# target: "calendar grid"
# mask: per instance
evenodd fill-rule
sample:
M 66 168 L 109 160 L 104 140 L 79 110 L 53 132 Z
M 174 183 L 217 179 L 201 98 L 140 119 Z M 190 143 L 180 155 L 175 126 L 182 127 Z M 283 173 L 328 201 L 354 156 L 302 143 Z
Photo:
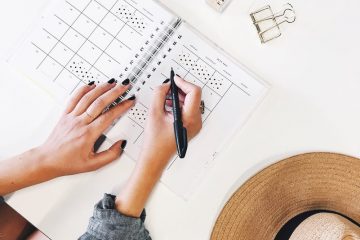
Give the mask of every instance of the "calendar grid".
M 56 16 L 58 19 L 62 21 L 78 34 L 84 38 L 86 37 L 75 29 L 73 28 L 69 25 L 63 20 L 60 17 Z M 100 49 L 102 48 L 100 47 L 92 41 L 89 38 L 87 41 L 95 46 Z M 118 61 L 111 56 L 105 52 L 105 54 L 111 58 L 112 58 L 112 60 L 120 64 Z M 130 49 L 128 46 L 121 42 L 123 45 Z M 109 35 L 113 37 L 112 35 L 107 32 Z M 62 42 L 60 43 L 64 44 L 65 46 L 67 45 Z M 106 31 L 105 29 L 104 31 Z
M 44 58 L 36 68 L 37 70 L 49 55 L 55 48 L 63 37 L 64 37 L 71 27 L 68 27 L 68 28 L 65 32 L 60 38 L 60 40 L 59 38 L 53 47 L 52 47 L 48 53 L 46 53 L 46 56 Z M 81 15 L 81 11 L 80 13 L 76 19 L 71 23 L 74 24 Z M 89 3 L 85 6 L 87 7 L 91 2 L 90 0 Z M 55 39 L 57 39 L 56 37 Z
M 147 18 L 151 21 L 153 22 L 154 21 L 145 14 L 133 5 L 126 0 L 123 0 L 123 1 L 132 7 L 137 11 L 143 15 L 143 16 Z M 98 0 L 94 0 L 96 1 Z
M 71 93 L 75 90 L 78 85 L 82 82 L 81 79 L 80 79 L 73 73 L 67 69 L 59 62 L 54 58 L 53 57 L 49 55 L 48 57 L 52 59 L 54 61 L 60 66 L 68 72 L 80 80 L 78 82 L 76 85 L 71 91 Z M 45 54 L 46 54 L 46 52 L 34 43 L 32 43 L 34 42 L 30 43 L 38 49 Z
M 88 37 L 85 37 L 85 41 L 81 44 L 80 48 L 76 51 L 75 52 L 72 57 L 67 63 L 65 66 L 67 66 L 72 60 L 75 56 L 79 56 L 78 52 L 87 41 L 89 41 L 89 37 L 93 34 L 96 29 L 96 26 L 91 32 Z M 79 17 L 82 15 L 84 15 L 83 12 L 85 11 L 92 1 L 89 1 L 89 2 L 83 10 L 83 11 L 80 12 Z M 58 78 L 65 68 L 63 68 L 53 81 L 55 82 Z M 67 3 L 76 9 L 75 7 L 70 4 L 70 3 L 66 1 Z M 74 22 L 70 27 L 73 28 L 73 27 Z M 104 16 L 100 22 L 106 17 Z M 104 73 L 101 73 L 108 78 Z M 100 70 L 97 71 L 101 72 Z M 87 60 L 85 59 L 84 59 L 85 61 Z M 89 68 L 88 71 L 90 70 Z
M 108 9 L 100 3 L 98 1 L 94 0 L 96 2 L 105 9 L 111 14 L 119 20 L 126 24 L 128 21 L 126 22 L 124 21 L 112 12 L 111 13 L 112 8 L 116 5 L 114 5 L 110 10 Z M 137 30 L 130 25 L 127 25 L 133 30 L 142 36 L 142 34 Z M 124 1 L 124 2 L 128 3 L 125 1 Z M 136 7 L 135 10 L 137 10 Z
M 100 25 L 100 24 L 103 20 L 109 13 L 112 14 L 117 17 L 117 16 L 112 13 L 111 10 L 109 10 L 104 7 L 103 8 L 107 10 L 107 13 L 99 23 L 97 23 L 84 13 L 82 14 L 85 16 L 95 24 L 96 24 L 97 27 L 100 28 L 108 34 L 114 38 L 115 38 L 119 41 L 125 46 L 129 49 L 131 50 L 131 48 L 126 44 L 116 37 L 119 34 L 114 35 L 106 30 L 106 29 L 101 26 Z M 127 23 L 128 21 L 126 22 L 119 18 L 117 19 L 119 20 L 123 23 L 131 28 L 139 34 L 142 35 L 139 33 L 129 25 Z M 69 3 L 67 3 L 71 6 L 75 8 L 74 9 L 78 10 L 78 9 Z M 119 0 L 117 0 L 113 6 L 112 8 L 114 7 Z M 78 31 L 73 28 L 74 30 L 78 32 Z M 94 2 L 98 2 L 96 1 L 94 0 Z M 102 6 L 101 4 L 98 5 Z M 65 24 L 67 24 L 66 21 Z M 95 45 L 94 42 L 93 44 Z M 81 34 L 80 32 L 79 34 Z M 89 41 L 90 43 L 90 40 Z
M 139 104 L 143 106 L 146 110 L 149 110 L 149 108 L 140 102 L 137 102 L 137 104 Z M 141 128 L 145 128 L 139 124 L 138 124 Z
M 234 85 L 235 86 L 245 93 L 246 95 L 250 96 L 252 95 L 245 90 L 230 80 L 220 72 L 215 69 L 207 64 L 207 65 L 215 71 L 214 73 L 214 75 L 216 71 L 219 74 Z M 185 48 L 199 59 L 197 61 L 200 59 L 204 62 L 206 63 L 206 62 L 190 49 L 188 47 L 184 46 L 183 47 Z
M 103 55 L 108 48 L 111 44 L 116 38 L 116 37 L 123 29 L 127 24 L 127 22 L 122 26 L 115 36 L 113 36 L 100 26 L 101 23 L 106 17 L 110 12 L 110 10 L 108 10 L 104 17 L 103 16 L 102 20 L 98 23 L 93 22 L 97 25 L 96 26 L 94 30 L 95 32 L 96 28 L 100 28 L 105 31 L 111 36 L 113 37 L 112 39 L 107 46 L 103 49 L 101 49 L 98 45 L 97 47 L 101 50 L 101 54 L 98 57 L 94 62 L 93 64 L 90 64 L 91 66 L 88 71 L 90 71 L 94 68 L 100 72 L 105 76 L 108 78 L 111 76 L 107 76 L 99 70 L 94 67 L 94 66 L 97 62 Z M 118 0 L 116 0 L 111 9 L 120 1 Z M 120 41 L 123 45 L 130 49 L 129 47 L 122 42 Z M 110 58 L 114 60 L 114 58 L 107 54 Z M 93 42 L 92 44 L 93 44 L 96 46 Z M 89 42 L 91 42 L 90 39 Z M 90 35 L 89 38 L 91 35 L 90 33 Z M 116 59 L 115 61 L 117 62 Z
M 137 102 L 125 115 L 113 122 L 106 131 L 108 141 L 113 143 L 119 139 L 127 139 L 129 143 L 126 153 L 129 157 L 135 160 L 144 141 L 146 123 L 149 119 L 151 101 L 155 87 L 161 85 L 164 79 L 169 77 L 169 71 L 171 67 L 186 80 L 202 88 L 201 100 L 205 101 L 205 112 L 200 116 L 207 133 L 199 135 L 200 140 L 192 142 L 193 149 L 188 149 L 187 159 L 195 157 L 196 162 L 181 159 L 175 155 L 166 167 L 166 172 L 161 180 L 176 193 L 182 195 L 192 191 L 191 185 L 217 156 L 220 147 L 233 132 L 233 125 L 243 124 L 265 93 L 267 86 L 259 82 L 233 61 L 202 38 L 185 21 L 182 25 L 182 19 L 156 3 L 148 0 L 56 0 L 49 10 L 42 15 L 34 29 L 11 61 L 23 73 L 44 87 L 62 104 L 78 89 L 91 81 L 95 81 L 97 85 L 113 77 L 120 82 L 126 78 L 130 78 L 131 90 L 123 94 L 103 111 L 109 110 L 132 94 L 136 94 Z
M 71 58 L 65 66 L 61 64 L 55 59 L 49 55 L 48 57 L 49 57 L 55 61 L 63 68 L 67 70 L 66 67 L 71 60 L 74 56 L 77 56 L 86 62 L 90 65 L 90 62 L 89 62 L 85 59 L 78 55 L 77 52 L 70 50 L 73 52 L 74 52 L 73 57 L 71 57 Z M 58 40 L 55 36 L 45 29 L 42 29 L 45 31 L 55 39 L 56 39 L 62 44 L 66 47 L 70 49 L 70 47 L 66 44 L 60 40 Z M 108 76 L 104 73 L 94 67 L 94 68 L 106 77 L 108 78 Z M 76 76 L 80 81 L 84 82 L 79 77 L 74 74 L 73 75 Z M 52 81 L 56 81 L 56 77 L 55 79 Z M 43 52 L 45 51 L 41 49 Z M 60 71 L 59 76 L 61 73 Z M 36 46 L 34 43 L 33 44 Z

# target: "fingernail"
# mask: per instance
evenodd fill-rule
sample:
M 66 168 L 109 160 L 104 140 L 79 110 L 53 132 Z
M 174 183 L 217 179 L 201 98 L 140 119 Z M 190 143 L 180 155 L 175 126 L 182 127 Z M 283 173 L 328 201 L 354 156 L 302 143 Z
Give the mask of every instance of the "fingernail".
M 180 75 L 176 74 L 176 76 L 181 78 Z
M 162 83 L 164 84 L 169 82 L 170 80 L 171 79 L 167 79 Z
M 90 86 L 94 85 L 95 81 L 92 81 L 87 84 Z
M 130 100 L 135 100 L 136 98 L 135 94 L 134 96 L 133 94 L 132 96 L 127 99 Z
M 123 140 L 121 144 L 121 149 L 124 150 L 127 144 L 127 140 Z
M 115 79 L 113 78 L 108 81 L 109 84 L 113 84 L 115 81 Z
M 127 85 L 131 82 L 130 81 L 129 79 L 125 79 L 122 83 L 122 85 L 126 86 Z

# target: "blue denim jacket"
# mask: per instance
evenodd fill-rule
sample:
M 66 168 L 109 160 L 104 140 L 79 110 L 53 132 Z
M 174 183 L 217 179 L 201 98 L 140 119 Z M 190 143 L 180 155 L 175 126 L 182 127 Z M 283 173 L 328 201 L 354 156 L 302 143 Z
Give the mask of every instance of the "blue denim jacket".
M 105 194 L 103 198 L 100 202 L 95 205 L 93 215 L 90 219 L 88 227 L 86 233 L 81 236 L 78 240 L 147 240 L 151 240 L 148 230 L 145 228 L 144 223 L 146 215 L 145 210 L 141 214 L 140 218 L 136 218 L 125 216 L 119 213 L 115 208 L 115 196 L 109 194 Z

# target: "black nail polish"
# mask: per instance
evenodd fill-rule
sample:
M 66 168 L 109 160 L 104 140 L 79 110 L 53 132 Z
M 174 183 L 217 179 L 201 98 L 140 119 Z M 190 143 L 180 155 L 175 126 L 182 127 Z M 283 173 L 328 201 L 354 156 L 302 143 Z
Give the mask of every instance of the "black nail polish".
M 122 85 L 126 86 L 127 85 L 131 82 L 130 81 L 129 79 L 125 79 L 122 83 Z
M 95 81 L 92 81 L 87 84 L 90 86 L 91 86 L 95 84 Z
M 123 140 L 123 142 L 121 144 L 121 149 L 124 150 L 127 144 L 127 140 Z
M 167 79 L 162 83 L 164 84 L 168 83 L 170 80 L 171 79 Z
M 115 81 L 115 79 L 113 78 L 108 81 L 109 84 L 113 84 Z
M 135 100 L 136 98 L 135 94 L 134 96 L 133 94 L 132 96 L 127 99 L 130 100 Z

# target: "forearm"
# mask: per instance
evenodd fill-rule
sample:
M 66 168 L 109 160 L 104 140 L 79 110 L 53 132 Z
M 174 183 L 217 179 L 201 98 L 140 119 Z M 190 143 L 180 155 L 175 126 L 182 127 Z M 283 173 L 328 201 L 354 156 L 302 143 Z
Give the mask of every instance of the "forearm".
M 116 199 L 116 209 L 121 213 L 125 215 L 135 217 L 139 217 L 153 189 L 159 180 L 163 171 L 167 164 L 168 160 L 171 156 L 171 154 L 150 153 L 141 156 L 138 162 L 132 175 L 122 190 L 118 195 Z
M 35 148 L 21 154 L 6 160 L 0 162 L 0 196 L 10 193 L 23 188 L 49 180 L 55 177 L 52 170 L 47 166 L 46 161 L 46 156 L 42 154 L 39 148 Z

